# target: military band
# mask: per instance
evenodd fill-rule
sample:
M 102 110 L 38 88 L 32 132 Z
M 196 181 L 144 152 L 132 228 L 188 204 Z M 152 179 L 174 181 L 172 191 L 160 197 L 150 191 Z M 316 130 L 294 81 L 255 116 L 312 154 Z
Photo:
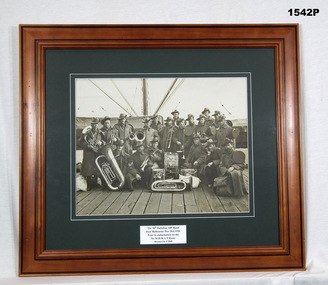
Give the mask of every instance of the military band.
M 111 117 L 103 117 L 100 122 L 102 126 L 98 129 L 99 119 L 95 118 L 91 121 L 91 126 L 83 130 L 80 140 L 83 150 L 83 157 L 81 173 L 87 180 L 88 191 L 100 183 L 102 187 L 106 187 L 102 173 L 101 167 L 95 163 L 97 157 L 104 155 L 109 164 L 115 160 L 115 167 L 119 168 L 119 176 L 123 177 L 123 181 L 113 183 L 121 188 L 131 191 L 139 186 L 150 190 L 154 179 L 153 170 L 165 168 L 164 153 L 177 153 L 179 157 L 179 169 L 192 169 L 197 170 L 197 176 L 211 188 L 216 183 L 219 188 L 220 183 L 230 181 L 231 189 L 231 195 L 237 196 L 246 195 L 242 172 L 246 167 L 244 158 L 234 150 L 234 130 L 231 121 L 227 121 L 224 114 L 217 110 L 211 115 L 209 108 L 204 108 L 197 117 L 197 125 L 193 114 L 188 114 L 186 119 L 180 118 L 178 110 L 171 111 L 171 116 L 166 118 L 163 125 L 159 115 L 143 118 L 143 127 L 139 129 L 135 128 L 128 122 L 127 115 L 121 113 L 118 117 L 118 123 L 111 127 Z

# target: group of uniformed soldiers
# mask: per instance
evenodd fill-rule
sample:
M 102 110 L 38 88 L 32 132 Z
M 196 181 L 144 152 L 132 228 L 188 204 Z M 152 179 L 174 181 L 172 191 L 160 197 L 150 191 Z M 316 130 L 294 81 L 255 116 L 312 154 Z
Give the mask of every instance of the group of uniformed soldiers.
M 221 111 L 215 111 L 211 116 L 209 108 L 205 108 L 196 119 L 198 123 L 196 125 L 194 114 L 189 114 L 186 119 L 179 118 L 179 111 L 175 109 L 162 125 L 159 115 L 143 118 L 144 128 L 136 130 L 127 120 L 127 115 L 121 113 L 115 126 L 111 126 L 111 118 L 105 116 L 100 122 L 102 127 L 98 129 L 99 119 L 93 118 L 90 129 L 83 133 L 80 140 L 84 150 L 81 173 L 87 180 L 88 190 L 96 183 L 98 177 L 102 179 L 95 165 L 95 159 L 100 155 L 106 153 L 106 149 L 110 148 L 125 178 L 125 189 L 133 190 L 137 180 L 148 189 L 153 181 L 153 168 L 164 168 L 164 152 L 178 152 L 180 156 L 181 167 L 197 169 L 199 174 L 206 177 L 208 184 L 213 184 L 214 179 L 220 175 L 220 167 L 222 167 L 222 159 L 227 145 L 233 146 L 233 130 L 231 121 L 227 121 Z

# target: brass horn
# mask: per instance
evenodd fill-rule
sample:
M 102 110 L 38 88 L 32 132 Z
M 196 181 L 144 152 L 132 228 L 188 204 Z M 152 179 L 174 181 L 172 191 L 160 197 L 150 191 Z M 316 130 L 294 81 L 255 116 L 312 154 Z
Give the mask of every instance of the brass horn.
M 134 140 L 138 142 L 138 141 L 140 142 L 144 140 L 145 138 L 145 134 L 143 129 L 141 127 L 140 129 L 136 129 L 133 134 L 132 133 L 129 137 L 130 140 Z
M 97 138 L 93 138 L 85 136 L 84 139 L 87 143 L 93 150 L 94 152 L 98 153 L 101 146 L 98 143 L 99 140 Z
M 82 130 L 82 134 L 84 137 L 84 141 L 92 148 L 94 152 L 98 153 L 101 146 L 98 143 L 99 140 L 95 137 L 89 136 L 87 134 L 92 128 L 91 126 L 87 126 Z
M 95 161 L 96 165 L 105 181 L 108 187 L 112 190 L 118 190 L 124 186 L 125 180 L 124 176 L 116 160 L 110 147 L 105 148 L 105 155 L 98 156 Z
M 187 186 L 186 182 L 183 181 L 179 179 L 170 179 L 166 180 L 158 180 L 153 182 L 151 186 L 151 190 L 156 191 L 181 191 L 185 190 Z
M 86 134 L 89 130 L 91 130 L 92 127 L 89 125 L 90 126 L 86 126 L 82 131 L 82 134 Z

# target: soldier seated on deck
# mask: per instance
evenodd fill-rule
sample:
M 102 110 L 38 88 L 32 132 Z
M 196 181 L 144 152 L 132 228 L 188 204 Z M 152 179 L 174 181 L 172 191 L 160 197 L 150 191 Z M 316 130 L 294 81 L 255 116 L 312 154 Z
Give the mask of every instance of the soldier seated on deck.
M 148 154 L 144 152 L 144 146 L 143 142 L 138 142 L 136 146 L 136 152 L 130 156 L 128 167 L 128 172 L 126 176 L 126 185 L 129 190 L 134 190 L 134 184 L 139 180 L 144 188 L 150 189 L 153 179 L 153 175 L 152 162 L 149 158 Z
M 224 147 L 224 151 L 221 157 L 221 161 L 219 165 L 220 175 L 218 178 L 214 179 L 214 183 L 213 187 L 217 189 L 217 194 L 224 196 L 242 196 L 247 194 L 247 191 L 243 175 L 243 171 L 246 167 L 245 162 L 245 154 L 240 151 L 236 151 L 233 146 L 232 141 L 229 139 L 227 137 L 221 147 Z
M 219 176 L 220 171 L 219 169 L 220 161 L 221 163 L 222 150 L 216 147 L 215 144 L 216 143 L 214 140 L 210 139 L 209 141 L 208 139 L 207 145 L 206 147 L 208 152 L 206 158 L 206 160 L 204 166 L 204 174 L 209 187 L 210 189 L 213 185 L 214 179 Z
M 194 133 L 193 136 L 193 143 L 191 147 L 185 162 L 183 166 L 187 168 L 189 168 L 200 169 L 203 164 L 204 164 L 207 152 L 203 145 L 202 144 L 200 139 L 200 135 L 198 133 Z
M 147 149 L 146 150 L 149 156 L 149 158 L 152 162 L 153 163 L 152 167 L 153 169 L 160 168 L 164 168 L 164 152 L 158 148 L 159 140 L 159 139 L 156 135 L 151 142 L 151 146 Z

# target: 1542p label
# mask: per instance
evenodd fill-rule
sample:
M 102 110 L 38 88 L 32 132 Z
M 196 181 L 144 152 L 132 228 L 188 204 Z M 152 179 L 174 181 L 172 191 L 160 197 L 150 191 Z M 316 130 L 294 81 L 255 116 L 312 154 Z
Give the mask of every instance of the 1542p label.
M 288 12 L 290 16 L 315 16 L 319 13 L 319 9 L 315 8 L 304 8 L 302 9 L 296 8 L 292 9 L 289 9 Z

